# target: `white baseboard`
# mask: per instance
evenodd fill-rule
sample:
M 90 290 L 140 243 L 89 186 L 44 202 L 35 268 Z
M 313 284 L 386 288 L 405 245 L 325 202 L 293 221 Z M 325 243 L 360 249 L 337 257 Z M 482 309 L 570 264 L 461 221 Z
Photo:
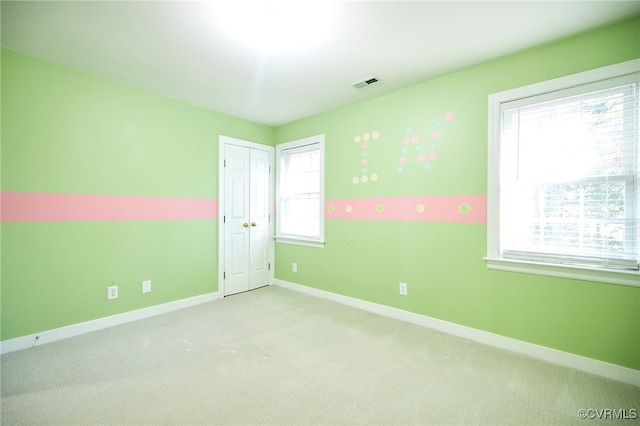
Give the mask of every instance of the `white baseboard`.
M 426 327 L 463 338 L 521 354 L 533 358 L 560 365 L 632 385 L 640 387 L 640 371 L 617 365 L 546 347 L 468 327 L 442 320 L 362 300 L 281 280 L 276 279 L 274 284 L 282 287 L 339 303 L 387 317 Z
M 171 312 L 177 310 L 216 300 L 219 298 L 218 292 L 214 292 L 206 294 L 179 300 L 119 314 L 59 328 L 28 335 L 0 342 L 0 354 L 5 354 L 73 337 L 111 327 Z

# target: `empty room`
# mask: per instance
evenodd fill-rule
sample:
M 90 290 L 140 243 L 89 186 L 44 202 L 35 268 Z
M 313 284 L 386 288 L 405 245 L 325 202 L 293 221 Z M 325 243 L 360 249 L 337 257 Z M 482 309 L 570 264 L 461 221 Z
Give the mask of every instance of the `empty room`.
M 391 424 L 404 425 L 638 424 L 640 416 L 640 1 L 1 1 L 1 281 L 0 320 L 1 424 L 6 425 L 281 425 Z

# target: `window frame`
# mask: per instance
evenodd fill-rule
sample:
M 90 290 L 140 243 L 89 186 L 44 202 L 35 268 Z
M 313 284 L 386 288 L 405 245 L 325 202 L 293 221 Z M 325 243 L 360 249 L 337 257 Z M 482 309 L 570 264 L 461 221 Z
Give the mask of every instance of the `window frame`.
M 501 256 L 500 245 L 500 164 L 502 123 L 501 104 L 547 94 L 559 91 L 633 74 L 640 74 L 640 58 L 629 61 L 513 89 L 489 95 L 488 104 L 488 186 L 487 209 L 487 256 L 484 258 L 489 269 L 549 276 L 640 287 L 640 271 L 628 270 L 617 270 L 583 266 L 554 264 L 505 258 Z M 636 235 L 636 244 L 640 244 L 640 229 Z M 636 185 L 640 184 L 636 175 Z
M 324 233 L 324 224 L 325 220 L 324 216 L 325 168 L 325 134 L 317 135 L 276 145 L 276 232 L 275 239 L 277 243 L 293 244 L 320 248 L 324 248 L 325 244 Z M 319 179 L 320 183 L 319 194 L 319 236 L 317 239 L 306 236 L 290 234 L 282 234 L 281 229 L 282 219 L 281 214 L 282 210 L 281 205 L 282 152 L 288 150 L 316 144 L 319 146 Z

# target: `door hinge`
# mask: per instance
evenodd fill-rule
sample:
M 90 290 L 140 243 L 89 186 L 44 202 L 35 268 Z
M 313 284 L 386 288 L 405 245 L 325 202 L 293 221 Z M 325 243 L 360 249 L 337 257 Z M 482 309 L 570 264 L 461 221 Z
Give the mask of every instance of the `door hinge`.
M 226 167 L 227 163 L 225 158 L 224 160 L 224 166 L 222 167 Z
M 272 269 L 271 268 L 271 266 L 269 262 L 268 264 L 268 270 Z
M 223 216 L 223 223 L 226 223 L 226 216 Z
M 223 272 L 223 280 L 226 279 L 226 272 Z

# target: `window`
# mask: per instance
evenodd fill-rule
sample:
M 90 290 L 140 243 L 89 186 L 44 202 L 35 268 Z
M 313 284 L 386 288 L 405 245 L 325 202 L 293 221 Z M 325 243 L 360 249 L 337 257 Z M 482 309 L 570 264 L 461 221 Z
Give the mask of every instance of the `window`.
M 640 144 L 639 139 L 640 59 L 563 78 L 491 95 L 489 99 L 489 149 L 488 246 L 487 265 L 491 268 L 640 286 L 639 262 L 640 258 Z
M 324 247 L 324 134 L 312 137 L 277 145 L 276 149 L 278 165 L 277 174 L 277 224 L 276 241 L 281 242 Z

